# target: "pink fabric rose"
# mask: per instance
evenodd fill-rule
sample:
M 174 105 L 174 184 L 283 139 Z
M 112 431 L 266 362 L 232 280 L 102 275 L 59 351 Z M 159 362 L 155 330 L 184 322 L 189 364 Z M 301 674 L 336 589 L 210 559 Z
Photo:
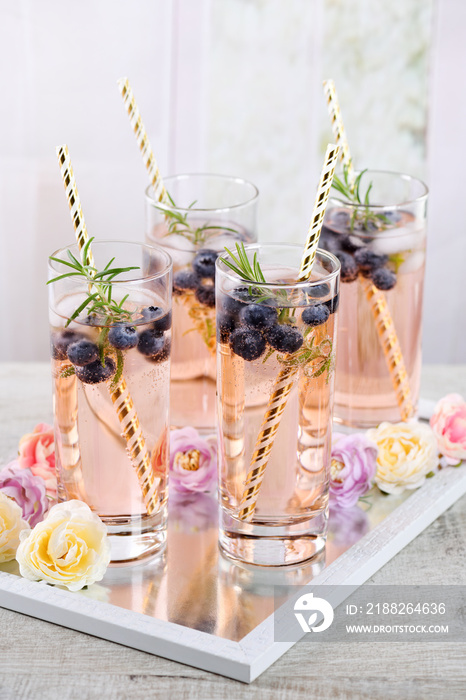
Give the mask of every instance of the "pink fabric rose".
M 17 461 L 13 461 L 0 471 L 0 491 L 9 497 L 13 499 L 22 510 L 23 517 L 29 524 L 33 528 L 36 524 L 42 520 L 49 506 L 49 501 L 46 494 L 46 488 L 45 481 L 39 476 L 34 476 L 29 469 L 21 469 Z
M 217 464 L 216 437 L 203 438 L 192 426 L 170 432 L 170 487 L 180 493 L 205 492 L 212 490 L 216 484 Z
M 364 495 L 372 486 L 376 472 L 378 448 L 364 434 L 345 435 L 337 433 L 333 436 L 331 456 L 330 485 L 330 501 L 342 508 L 349 508 L 355 505 L 360 497 Z
M 462 397 L 458 394 L 449 394 L 441 399 L 437 404 L 433 415 L 430 420 L 430 424 L 435 434 L 439 448 L 445 459 L 446 464 L 451 465 L 456 465 L 466 458 L 466 403 Z
M 57 489 L 55 467 L 55 451 L 53 427 L 45 423 L 39 423 L 34 429 L 33 433 L 27 434 L 22 437 L 19 443 L 19 455 L 18 459 L 19 467 L 23 469 L 30 469 L 34 475 L 42 477 L 45 481 L 48 495 L 55 497 Z
M 329 523 L 328 528 L 329 538 L 336 546 L 348 548 L 360 540 L 369 530 L 369 519 L 366 513 L 360 507 L 356 506 L 348 508 L 342 508 L 337 505 L 331 505 L 329 511 Z
M 169 511 L 170 521 L 176 529 L 186 532 L 191 532 L 204 531 L 210 528 L 217 526 L 218 510 L 217 500 L 211 495 L 204 493 L 184 493 L 171 492 L 169 500 Z

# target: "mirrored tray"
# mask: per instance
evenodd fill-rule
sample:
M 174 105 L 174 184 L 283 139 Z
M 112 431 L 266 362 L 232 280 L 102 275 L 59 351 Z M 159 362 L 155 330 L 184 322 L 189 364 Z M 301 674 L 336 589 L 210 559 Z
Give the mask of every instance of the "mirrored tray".
M 350 509 L 331 509 L 328 542 L 324 556 L 303 566 L 275 569 L 238 565 L 219 554 L 217 543 L 217 506 L 214 498 L 205 494 L 196 494 L 183 499 L 176 497 L 170 502 L 168 544 L 165 554 L 142 564 L 124 567 L 110 567 L 102 581 L 81 592 L 73 593 L 41 583 L 30 582 L 20 577 L 16 562 L 0 565 L 0 605 L 7 608 L 174 660 L 246 682 L 253 680 L 291 647 L 292 643 L 274 642 L 274 586 L 361 584 L 466 492 L 466 468 L 449 468 L 441 471 L 417 491 L 399 496 L 384 496 L 374 488 L 362 504 Z

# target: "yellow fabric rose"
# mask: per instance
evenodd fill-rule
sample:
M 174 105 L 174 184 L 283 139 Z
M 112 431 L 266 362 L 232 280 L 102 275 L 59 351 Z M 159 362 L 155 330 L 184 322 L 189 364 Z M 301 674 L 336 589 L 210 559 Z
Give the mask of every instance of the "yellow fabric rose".
M 102 579 L 110 561 L 110 546 L 107 535 L 107 529 L 98 516 L 92 512 L 86 504 L 76 499 L 53 506 L 49 511 L 46 518 L 30 532 L 21 537 L 21 541 L 16 554 L 22 576 L 30 580 L 43 580 L 52 584 L 63 585 L 70 590 L 75 591 Z
M 20 542 L 20 536 L 21 532 L 30 532 L 30 525 L 22 518 L 22 510 L 13 499 L 7 497 L 4 493 L 0 492 L 0 563 L 11 561 L 15 558 L 16 552 Z
M 381 423 L 378 427 L 367 431 L 367 437 L 378 446 L 377 469 L 375 481 L 380 490 L 392 494 L 400 494 L 406 489 L 416 489 L 424 483 L 427 474 L 435 470 L 438 465 L 438 452 L 435 435 L 429 426 L 414 421 L 393 424 L 386 422 Z

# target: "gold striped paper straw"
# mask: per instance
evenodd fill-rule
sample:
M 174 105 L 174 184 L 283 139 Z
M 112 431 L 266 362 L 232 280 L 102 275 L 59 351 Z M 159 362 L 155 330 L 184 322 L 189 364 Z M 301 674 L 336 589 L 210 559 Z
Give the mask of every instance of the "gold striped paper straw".
M 157 511 L 159 504 L 157 488 L 161 480 L 154 477 L 151 465 L 150 458 L 136 411 L 125 380 L 122 375 L 117 385 L 113 390 L 108 386 L 112 401 L 115 406 L 117 414 L 127 446 L 127 451 L 137 475 L 147 512 L 151 514 Z M 83 215 L 76 183 L 71 164 L 68 148 L 64 145 L 56 148 L 61 173 L 75 231 L 78 247 L 81 252 L 89 238 Z M 89 264 L 94 265 L 94 259 L 89 245 L 87 257 Z
M 293 387 L 297 366 L 285 366 L 276 377 L 272 391 L 256 442 L 240 503 L 239 519 L 245 521 L 249 520 L 253 517 L 260 489 L 282 415 L 286 407 L 288 397 Z M 329 144 L 327 150 L 315 201 L 313 212 L 299 272 L 298 282 L 306 281 L 310 277 L 315 257 L 324 216 L 339 150 L 338 146 Z
M 379 339 L 386 361 L 388 369 L 394 389 L 402 420 L 407 420 L 413 415 L 414 411 L 412 403 L 408 377 L 400 345 L 393 320 L 390 313 L 385 295 L 369 281 L 359 275 L 360 280 L 371 308 Z M 354 172 L 350 152 L 337 95 L 333 80 L 328 80 L 323 83 L 335 137 L 341 148 L 341 156 L 343 164 L 347 166 L 350 182 L 354 183 Z
M 254 513 L 259 492 L 265 473 L 271 451 L 273 447 L 275 436 L 280 424 L 281 417 L 286 407 L 288 397 L 293 387 L 297 366 L 283 368 L 279 373 L 275 381 L 258 437 L 257 438 L 240 504 L 239 519 L 246 521 L 251 519 Z
M 414 407 L 412 403 L 409 381 L 400 345 L 395 329 L 386 298 L 382 291 L 378 290 L 370 280 L 360 276 L 360 282 L 363 288 L 371 310 L 382 350 L 384 354 L 399 408 L 402 420 L 407 422 L 414 414 Z
M 345 130 L 340 107 L 335 87 L 334 81 L 330 79 L 323 81 L 324 91 L 327 99 L 329 115 L 331 119 L 334 136 L 336 141 L 340 147 L 340 153 L 343 165 L 347 168 L 350 183 L 353 184 L 355 179 L 354 170 L 348 142 Z
M 317 192 L 313 213 L 309 227 L 298 277 L 298 282 L 306 281 L 311 275 L 323 222 L 325 211 L 329 196 L 339 152 L 339 146 L 332 144 L 328 144 Z
M 56 148 L 56 151 L 60 166 L 60 170 L 64 185 L 71 216 L 79 249 L 81 251 L 88 239 L 87 228 L 84 219 L 81 204 L 71 163 L 67 144 Z M 95 265 L 92 252 L 89 246 L 87 254 L 87 260 L 82 262 L 84 265 L 88 264 L 94 267 Z
M 127 78 L 120 78 L 117 82 L 121 94 L 139 147 L 141 152 L 146 169 L 147 169 L 156 200 L 164 204 L 170 204 L 170 202 L 158 167 L 137 105 L 131 87 Z
M 159 506 L 158 489 L 161 479 L 154 476 L 150 458 L 135 407 L 123 375 L 114 389 L 109 389 L 111 398 L 116 410 L 127 446 L 127 451 L 137 476 L 148 514 L 156 512 Z

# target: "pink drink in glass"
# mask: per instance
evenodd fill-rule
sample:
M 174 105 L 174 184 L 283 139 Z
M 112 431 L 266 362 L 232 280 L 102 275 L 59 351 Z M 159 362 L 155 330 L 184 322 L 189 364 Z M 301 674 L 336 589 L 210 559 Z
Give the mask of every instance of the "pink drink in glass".
M 297 563 L 312 557 L 324 548 L 326 532 L 333 395 L 334 338 L 336 323 L 335 307 L 338 290 L 338 261 L 323 251 L 318 251 L 311 282 L 296 284 L 302 250 L 299 246 L 271 246 L 248 246 L 246 250 L 249 257 L 258 252 L 260 263 L 268 284 L 255 293 L 249 283 L 243 281 L 220 260 L 217 264 L 218 393 L 219 439 L 219 482 L 221 503 L 220 544 L 228 556 L 251 563 L 274 566 Z M 247 476 L 251 469 L 257 440 L 271 395 L 276 391 L 276 381 L 284 367 L 296 366 L 296 370 L 290 379 L 292 386 L 280 420 L 251 519 L 244 521 L 240 515 Z
M 342 268 L 335 389 L 335 420 L 353 427 L 371 427 L 383 421 L 398 422 L 402 416 L 375 321 L 363 285 L 369 283 L 381 291 L 387 303 L 401 350 L 403 362 L 407 373 L 412 404 L 416 411 L 420 386 L 423 283 L 425 266 L 427 188 L 422 182 L 401 174 L 367 170 L 361 178 L 361 192 L 365 192 L 371 181 L 370 206 L 351 204 L 335 197 L 329 200 L 321 241 L 321 245 L 334 253 L 340 260 Z
M 252 184 L 240 179 L 214 175 L 197 175 L 170 176 L 163 181 L 176 206 L 162 206 L 153 199 L 151 187 L 146 191 L 146 240 L 163 246 L 170 254 L 173 260 L 173 339 L 171 381 L 171 422 L 174 427 L 190 425 L 202 431 L 211 432 L 215 425 L 216 368 L 215 291 L 215 259 L 217 254 L 234 245 L 236 241 L 249 242 L 256 239 L 257 190 Z
M 165 544 L 169 435 L 168 429 L 171 329 L 170 303 L 171 291 L 171 262 L 163 250 L 137 244 L 93 242 L 97 262 L 106 254 L 109 260 L 115 253 L 123 267 L 136 260 L 141 269 L 127 274 L 134 279 L 113 283 L 113 299 L 118 302 L 128 295 L 122 306 L 129 315 L 126 321 L 112 324 L 109 318 L 83 310 L 73 321 L 67 322 L 89 293 L 87 284 L 72 278 L 51 284 L 50 320 L 58 494 L 60 500 L 78 499 L 87 503 L 108 526 L 112 549 L 112 561 L 121 563 L 142 558 L 161 550 Z M 155 512 L 149 512 L 130 452 L 137 449 L 147 454 L 149 467 L 156 484 L 157 506 Z M 100 350 L 98 359 L 82 366 L 83 359 L 75 356 L 77 345 Z M 63 272 L 59 263 L 50 262 L 50 279 Z M 124 390 L 117 400 L 112 393 L 120 376 L 124 383 L 120 385 Z M 128 440 L 123 433 L 127 424 L 135 429 L 134 438 Z M 130 328 L 131 347 L 120 347 L 127 343 L 125 333 Z M 66 259 L 66 251 L 62 250 L 53 256 Z M 152 271 L 143 275 L 149 263 Z M 140 437 L 136 430 L 138 423 L 141 429 Z M 77 251 L 74 245 L 71 249 L 76 257 Z

